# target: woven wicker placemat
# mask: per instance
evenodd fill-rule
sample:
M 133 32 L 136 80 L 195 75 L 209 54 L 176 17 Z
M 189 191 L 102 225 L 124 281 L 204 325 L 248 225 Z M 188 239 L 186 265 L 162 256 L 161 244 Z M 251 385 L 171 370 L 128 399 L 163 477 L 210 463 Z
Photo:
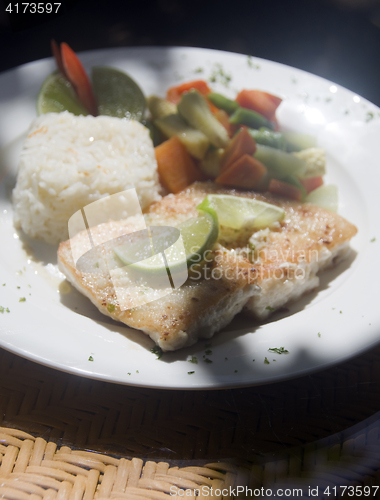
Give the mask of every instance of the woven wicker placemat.
M 354 483 L 373 486 L 380 481 L 380 346 L 348 362 L 321 372 L 290 381 L 259 387 L 213 391 L 170 391 L 130 387 L 92 380 L 54 370 L 0 349 L 0 497 L 12 499 L 58 498 L 62 499 L 119 498 L 169 498 L 179 487 L 188 495 L 196 493 L 208 497 L 216 492 L 227 498 L 237 492 L 236 487 L 262 488 L 301 486 L 306 499 L 308 489 L 322 484 L 347 485 Z

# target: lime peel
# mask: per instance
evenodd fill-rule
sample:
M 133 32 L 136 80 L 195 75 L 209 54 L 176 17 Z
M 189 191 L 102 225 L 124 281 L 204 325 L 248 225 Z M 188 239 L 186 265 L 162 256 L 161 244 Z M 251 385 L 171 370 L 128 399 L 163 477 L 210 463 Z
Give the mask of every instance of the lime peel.
M 239 196 L 220 194 L 208 194 L 205 198 L 197 207 L 198 210 L 203 210 L 209 213 L 213 212 L 217 215 L 220 225 L 238 230 L 243 228 L 262 229 L 269 227 L 274 223 L 282 220 L 285 216 L 285 211 L 281 208 L 263 201 Z

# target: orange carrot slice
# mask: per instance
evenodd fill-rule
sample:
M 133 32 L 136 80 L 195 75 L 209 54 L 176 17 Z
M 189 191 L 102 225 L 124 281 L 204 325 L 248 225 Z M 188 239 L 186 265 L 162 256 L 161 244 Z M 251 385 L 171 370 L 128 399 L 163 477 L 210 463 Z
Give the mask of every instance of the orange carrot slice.
M 234 137 L 228 145 L 223 154 L 220 161 L 221 169 L 221 173 L 242 156 L 246 154 L 253 155 L 256 150 L 256 143 L 245 127 L 243 127 Z
M 228 135 L 231 139 L 234 133 L 234 127 L 229 121 L 229 115 L 224 110 L 220 109 L 216 109 L 215 114 L 216 119 L 222 124 L 227 131 Z
M 176 135 L 156 147 L 155 152 L 159 177 L 164 187 L 172 193 L 178 193 L 197 180 L 204 180 L 204 177 L 197 167 L 192 158 Z
M 52 39 L 51 42 L 51 47 L 52 53 L 56 62 L 57 67 L 60 73 L 68 79 L 64 68 L 60 49 L 58 45 L 54 39 Z
M 266 168 L 260 161 L 248 154 L 244 154 L 227 168 L 221 172 L 219 176 L 215 180 L 216 183 L 242 188 L 251 189 L 255 187 L 266 173 Z
M 271 121 L 274 120 L 276 110 L 282 101 L 282 99 L 272 94 L 263 91 L 257 90 L 249 90 L 245 89 L 240 91 L 236 98 L 236 100 L 239 104 L 242 107 L 250 109 L 259 113 Z
M 97 107 L 90 80 L 82 64 L 77 56 L 67 43 L 61 43 L 61 55 L 64 69 L 69 80 L 72 84 L 80 100 L 92 115 L 97 116 Z
M 317 176 L 308 178 L 302 179 L 299 180 L 305 189 L 307 194 L 314 190 L 315 189 L 323 185 L 323 177 L 321 176 Z
M 271 179 L 268 190 L 270 192 L 282 196 L 293 199 L 297 201 L 301 201 L 302 197 L 302 193 L 300 189 L 288 183 L 281 181 L 277 179 Z
M 170 87 L 167 91 L 166 99 L 175 104 L 179 102 L 183 93 L 188 92 L 193 89 L 198 90 L 202 95 L 207 96 L 211 91 L 211 90 L 206 82 L 202 80 L 196 80 L 187 82 L 177 86 Z

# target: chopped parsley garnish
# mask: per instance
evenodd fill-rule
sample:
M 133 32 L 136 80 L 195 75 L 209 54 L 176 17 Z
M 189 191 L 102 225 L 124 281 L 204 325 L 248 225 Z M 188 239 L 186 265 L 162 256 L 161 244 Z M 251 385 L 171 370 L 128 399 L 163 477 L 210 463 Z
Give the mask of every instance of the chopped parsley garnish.
M 107 308 L 108 312 L 112 313 L 115 309 L 115 305 L 111 303 L 109 303 L 108 305 L 107 303 Z
M 366 118 L 365 121 L 367 122 L 371 121 L 374 117 L 374 113 L 372 112 L 367 112 Z
M 285 354 L 289 353 L 289 351 L 285 349 L 283 348 L 285 347 L 282 347 L 278 348 L 269 348 L 268 351 L 270 352 L 274 352 L 278 354 Z
M 272 312 L 274 311 L 274 308 L 273 307 L 268 305 L 266 308 L 266 310 L 268 310 Z
M 160 359 L 162 357 L 163 353 L 162 349 L 158 346 L 156 346 L 152 348 L 151 351 L 154 355 L 155 353 L 157 357 L 156 359 Z
M 21 297 L 19 300 L 19 302 L 25 302 L 26 300 L 26 298 L 25 297 Z
M 195 69 L 194 72 L 195 73 L 201 73 L 205 70 L 201 67 L 199 67 Z
M 264 364 L 270 364 L 270 363 L 267 357 L 265 357 L 264 362 Z
M 94 361 L 94 359 L 92 355 L 90 355 L 88 359 L 88 361 Z
M 212 354 L 212 350 L 211 349 L 207 349 L 205 352 L 206 355 L 211 355 Z
M 234 373 L 238 373 L 238 370 L 235 370 Z
M 203 360 L 207 363 L 212 363 L 212 360 L 208 359 L 210 358 L 206 358 Z
M 229 84 L 232 78 L 231 74 L 225 72 L 221 64 L 220 63 L 216 63 L 212 71 L 210 78 L 209 77 L 210 82 L 215 83 L 219 83 L 227 87 Z
M 374 237 L 369 241 L 371 242 L 375 242 L 376 240 L 376 238 Z M 3 286 L 4 286 L 4 285 L 3 284 Z
M 194 371 L 190 371 L 186 373 L 190 374 L 189 375 L 196 373 Z
M 194 356 L 193 356 L 188 360 L 190 363 L 197 364 L 198 364 L 198 359 Z
M 318 337 L 321 337 L 321 333 L 319 331 L 318 333 Z
M 1 306 L 0 307 L 0 313 L 3 314 L 5 312 L 9 313 L 10 311 L 8 307 L 6 308 L 5 308 Z

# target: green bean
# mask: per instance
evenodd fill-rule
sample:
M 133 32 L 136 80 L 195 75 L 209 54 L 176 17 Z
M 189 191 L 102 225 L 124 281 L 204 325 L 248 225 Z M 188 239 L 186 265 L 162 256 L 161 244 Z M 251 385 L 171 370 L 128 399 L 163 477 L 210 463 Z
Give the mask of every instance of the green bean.
M 221 109 L 225 111 L 230 115 L 238 108 L 239 108 L 239 104 L 235 101 L 227 98 L 221 94 L 217 93 L 209 93 L 207 96 L 208 100 L 218 108 Z
M 263 127 L 258 130 L 256 129 L 248 129 L 249 134 L 255 139 L 256 143 L 282 150 L 286 150 L 287 145 L 284 137 L 282 133 L 273 131 Z
M 240 107 L 238 107 L 230 117 L 230 124 L 236 124 L 245 125 L 251 128 L 258 129 L 261 127 L 264 127 L 273 130 L 274 125 L 264 117 L 255 111 Z

